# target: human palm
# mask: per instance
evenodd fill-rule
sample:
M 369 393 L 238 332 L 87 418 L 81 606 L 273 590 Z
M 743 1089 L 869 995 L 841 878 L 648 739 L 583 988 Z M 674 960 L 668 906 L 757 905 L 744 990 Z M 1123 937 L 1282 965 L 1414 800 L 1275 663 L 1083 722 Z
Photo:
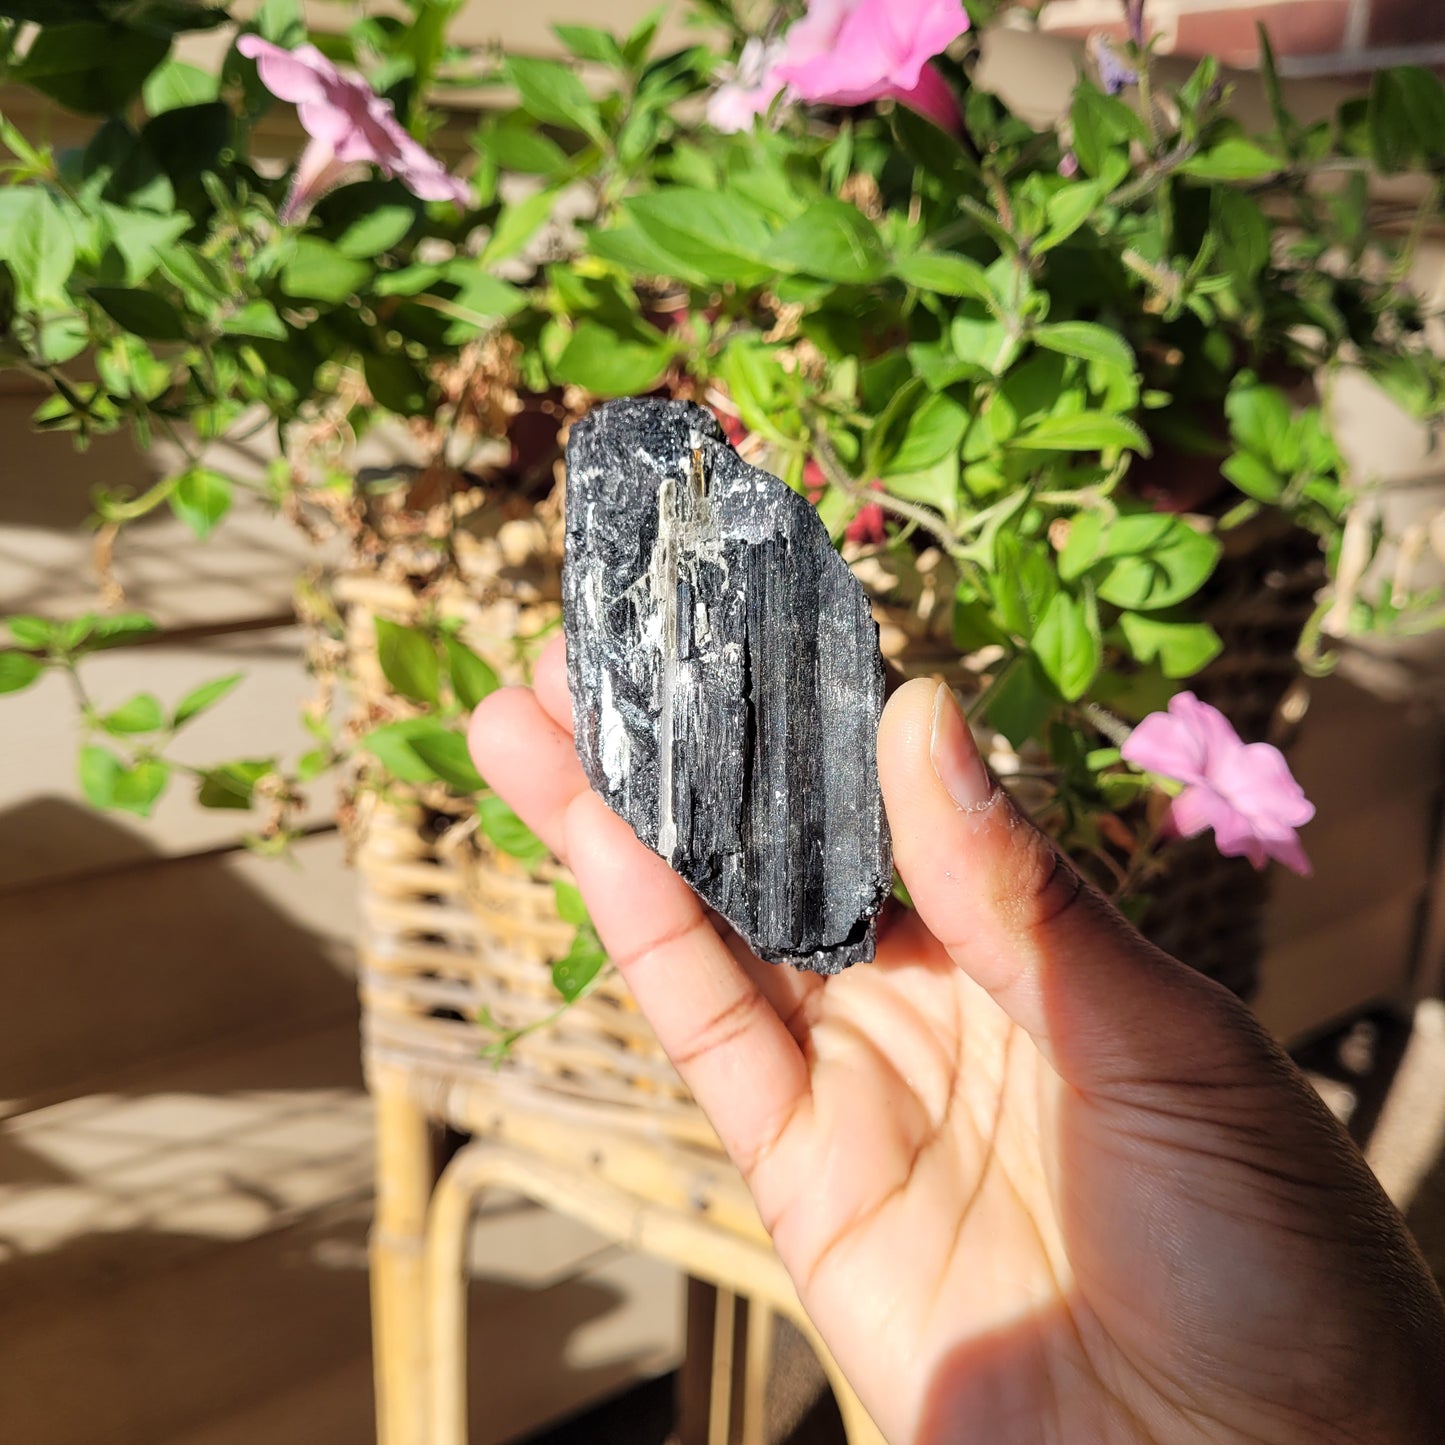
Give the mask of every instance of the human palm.
M 808 1312 L 889 1440 L 904 1442 L 1420 1441 L 1445 1395 L 1440 1359 L 1445 1313 L 1403 1226 L 1351 1146 L 1285 1059 L 1229 995 L 1150 948 L 1074 875 L 990 783 L 956 714 L 929 683 L 911 684 L 890 704 L 879 737 L 879 764 L 899 868 L 919 910 L 886 919 L 876 963 L 827 979 L 759 963 L 588 788 L 573 750 L 560 646 L 543 659 L 535 689 L 498 693 L 477 712 L 472 741 L 482 772 L 575 871 L 597 926 L 652 1025 L 740 1167 Z

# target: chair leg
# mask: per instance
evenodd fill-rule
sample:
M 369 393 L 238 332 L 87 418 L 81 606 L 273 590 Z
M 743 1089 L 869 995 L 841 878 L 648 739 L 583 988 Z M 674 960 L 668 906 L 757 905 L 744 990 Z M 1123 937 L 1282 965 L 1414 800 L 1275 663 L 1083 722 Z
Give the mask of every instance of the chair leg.
M 475 1204 L 489 1183 L 487 1145 L 479 1141 L 465 1146 L 444 1169 L 433 1194 L 427 1234 L 425 1272 L 427 1289 L 429 1358 L 428 1411 L 432 1433 L 426 1445 L 466 1445 L 468 1430 L 467 1379 L 467 1239 Z
M 739 1391 L 741 1345 L 745 1327 L 746 1302 L 738 1295 L 724 1286 L 716 1290 L 715 1323 L 710 1372 L 708 1445 L 739 1445 L 737 1434 L 737 1410 Z
M 429 1445 L 426 1412 L 426 1316 L 423 1266 L 427 1212 L 433 1177 L 428 1118 L 406 1094 L 403 1083 L 380 1076 L 371 1081 L 376 1105 L 376 1206 L 369 1244 L 371 1272 L 374 1372 L 379 1445 Z
M 709 1422 L 712 1412 L 711 1394 L 717 1315 L 718 1287 L 688 1274 L 685 1280 L 685 1315 L 683 1356 L 678 1374 L 676 1397 L 676 1445 L 709 1445 Z
M 738 1435 L 740 1445 L 765 1445 L 768 1439 L 766 1410 L 768 1381 L 771 1370 L 776 1316 L 767 1301 L 754 1295 L 746 1304 L 746 1336 L 743 1352 L 741 1388 L 738 1409 L 740 1428 Z

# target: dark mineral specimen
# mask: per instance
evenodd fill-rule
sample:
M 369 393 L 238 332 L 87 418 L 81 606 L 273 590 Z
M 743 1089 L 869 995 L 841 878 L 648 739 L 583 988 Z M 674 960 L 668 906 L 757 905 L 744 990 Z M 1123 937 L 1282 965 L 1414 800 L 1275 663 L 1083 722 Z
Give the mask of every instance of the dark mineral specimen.
M 812 506 L 776 478 L 741 461 L 709 412 L 687 403 L 623 399 L 600 407 L 572 428 L 567 451 L 566 553 L 563 580 L 568 663 L 580 757 L 596 791 L 764 958 L 828 974 L 874 956 L 875 920 L 891 881 L 890 847 L 877 779 L 875 733 L 885 690 L 877 634 L 863 590 L 831 543 Z

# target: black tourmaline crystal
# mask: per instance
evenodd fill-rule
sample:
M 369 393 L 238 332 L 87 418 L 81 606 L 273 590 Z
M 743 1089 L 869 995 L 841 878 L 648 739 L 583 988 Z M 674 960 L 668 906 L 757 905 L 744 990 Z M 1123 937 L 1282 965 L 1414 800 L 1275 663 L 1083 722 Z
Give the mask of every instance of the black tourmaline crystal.
M 596 791 L 765 959 L 831 974 L 874 955 L 875 919 L 891 883 L 890 847 L 877 779 L 875 736 L 885 686 L 877 630 L 861 587 L 832 545 L 812 506 L 775 477 L 742 462 L 709 412 L 688 403 L 623 399 L 601 406 L 573 427 L 568 445 L 564 622 L 579 755 Z

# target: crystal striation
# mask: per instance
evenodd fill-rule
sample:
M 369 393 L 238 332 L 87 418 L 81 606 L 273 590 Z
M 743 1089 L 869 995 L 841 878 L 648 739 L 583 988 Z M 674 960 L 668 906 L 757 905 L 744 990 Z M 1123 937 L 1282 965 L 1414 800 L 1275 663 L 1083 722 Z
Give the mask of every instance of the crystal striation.
M 891 886 L 891 851 L 877 777 L 875 733 L 885 694 L 877 631 L 863 589 L 837 552 L 812 506 L 773 475 L 747 465 L 728 444 L 712 414 L 689 403 L 630 399 L 604 404 L 572 427 L 567 450 L 566 549 L 563 576 L 564 620 L 578 750 L 592 787 L 765 959 L 829 974 L 874 956 L 876 916 Z

